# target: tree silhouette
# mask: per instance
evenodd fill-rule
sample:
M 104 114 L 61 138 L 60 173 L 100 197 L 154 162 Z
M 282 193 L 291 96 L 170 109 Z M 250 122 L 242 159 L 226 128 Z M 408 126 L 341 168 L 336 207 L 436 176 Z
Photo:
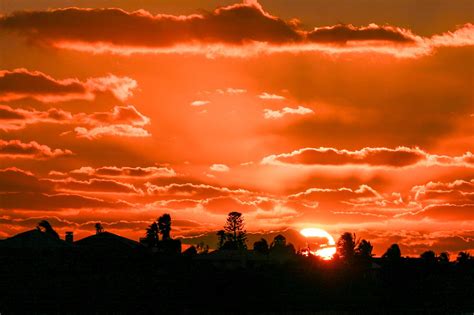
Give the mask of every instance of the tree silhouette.
M 374 255 L 372 253 L 373 247 L 370 242 L 364 239 L 360 241 L 355 250 L 356 255 L 363 258 L 370 258 Z
M 209 250 L 209 246 L 203 242 L 199 242 L 201 243 L 196 244 L 196 252 L 199 254 L 207 254 Z
M 336 246 L 338 255 L 344 260 L 347 262 L 351 261 L 354 257 L 356 252 L 356 248 L 357 244 L 356 235 L 348 232 L 344 232 L 338 240 Z
M 438 261 L 443 264 L 445 264 L 449 263 L 450 259 L 450 256 L 448 252 L 442 252 L 438 257 Z
M 255 242 L 253 246 L 254 251 L 263 254 L 268 254 L 269 250 L 269 246 L 266 240 L 267 239 L 262 238 L 261 240 Z
M 420 257 L 426 264 L 432 265 L 436 263 L 436 255 L 433 251 L 429 250 L 430 251 L 426 251 L 421 254 Z
M 158 245 L 159 237 L 159 233 L 158 224 L 155 222 L 153 222 L 146 230 L 146 236 L 145 238 L 147 242 L 147 245 L 151 247 L 155 247 Z
M 462 252 L 459 252 L 457 257 L 456 262 L 461 265 L 464 265 L 468 263 L 472 258 L 469 252 L 465 252 L 461 251 Z
M 231 247 L 234 247 L 238 249 L 246 249 L 246 232 L 244 229 L 245 225 L 244 220 L 241 213 L 237 212 L 229 212 L 224 229 L 226 233 L 226 237 L 228 242 L 230 242 Z
M 295 254 L 295 249 L 293 245 L 291 243 L 287 244 L 286 238 L 282 235 L 280 234 L 276 236 L 275 237 L 272 242 L 269 249 L 269 253 L 274 257 L 290 257 Z
M 50 223 L 46 220 L 43 220 L 39 222 L 37 226 L 37 229 L 53 237 L 53 238 L 60 239 L 60 238 L 58 234 L 52 227 Z
M 99 222 L 95 224 L 96 235 L 97 234 L 99 234 L 104 232 L 104 229 L 101 223 Z
M 218 240 L 218 249 L 223 249 L 223 247 L 226 241 L 226 234 L 224 230 L 220 230 L 217 232 Z
M 171 239 L 170 235 L 171 227 L 171 216 L 168 214 L 164 214 L 158 218 L 158 227 L 159 231 L 162 236 L 162 240 L 169 240 Z
M 271 245 L 271 248 L 282 248 L 286 246 L 286 239 L 283 235 L 279 234 L 274 238 L 274 239 Z
M 382 258 L 392 263 L 400 261 L 401 257 L 401 251 L 398 244 L 392 244 L 382 256 Z
M 369 267 L 371 263 L 371 259 L 373 255 L 372 253 L 373 247 L 370 242 L 364 239 L 358 243 L 358 244 L 355 250 L 355 257 L 358 263 L 365 267 Z

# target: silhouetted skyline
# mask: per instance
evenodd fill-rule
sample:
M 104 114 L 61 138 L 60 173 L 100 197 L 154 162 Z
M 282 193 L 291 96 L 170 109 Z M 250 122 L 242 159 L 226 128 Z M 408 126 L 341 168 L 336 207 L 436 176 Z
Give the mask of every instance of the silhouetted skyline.
M 72 231 L 76 240 L 95 234 L 97 221 L 107 231 L 136 241 L 143 237 L 143 230 L 165 212 L 174 219 L 173 236 L 183 239 L 216 237 L 229 211 L 244 214 L 249 247 L 264 236 L 318 227 L 336 238 L 347 231 L 369 241 L 375 255 L 382 256 L 391 244 L 397 243 L 405 255 L 416 257 L 425 251 L 443 252 L 474 251 L 474 166 L 473 143 L 474 110 L 472 105 L 474 30 L 472 0 L 413 1 L 409 0 L 369 1 L 355 4 L 347 0 L 226 0 L 136 1 L 114 0 L 1 1 L 0 19 L 0 240 L 32 228 L 41 220 L 49 221 L 61 237 Z M 156 230 L 163 232 L 163 222 L 157 222 Z

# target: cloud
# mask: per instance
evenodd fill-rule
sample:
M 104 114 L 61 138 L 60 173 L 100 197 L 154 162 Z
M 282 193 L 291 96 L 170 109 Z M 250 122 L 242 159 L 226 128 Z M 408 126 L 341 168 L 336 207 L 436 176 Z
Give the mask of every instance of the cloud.
M 228 172 L 230 169 L 227 165 L 223 164 L 214 164 L 210 166 L 210 170 L 216 172 Z
M 366 207 L 368 203 L 373 203 L 382 201 L 384 198 L 381 194 L 371 187 L 367 185 L 360 185 L 357 189 L 347 188 L 348 187 L 332 188 L 310 188 L 302 192 L 290 195 L 287 197 L 289 204 L 298 207 L 302 206 L 307 208 L 329 210 L 333 211 L 338 210 L 346 210 L 351 209 L 358 204 L 364 204 Z
M 64 179 L 57 179 L 55 180 L 51 179 L 47 180 L 54 185 L 56 191 L 61 192 L 71 192 L 94 193 L 133 194 L 143 194 L 142 190 L 137 188 L 132 184 L 125 183 L 110 179 L 92 179 L 83 181 L 70 178 Z
M 82 127 L 77 127 L 75 130 L 78 136 L 93 139 L 106 135 L 131 136 L 149 136 L 149 133 L 141 127 L 150 124 L 150 119 L 142 114 L 132 105 L 120 106 L 116 106 L 109 112 L 97 112 L 90 114 L 82 113 L 74 114 L 60 109 L 52 108 L 46 111 L 29 110 L 21 109 L 14 109 L 9 106 L 4 105 L 0 105 L 0 128 L 6 131 L 22 129 L 31 124 L 44 123 L 49 123 L 75 125 L 84 125 L 93 126 L 94 128 L 89 129 Z
M 118 208 L 131 207 L 131 205 L 123 201 L 107 201 L 102 199 L 83 196 L 73 192 L 102 192 L 135 193 L 139 194 L 143 193 L 132 185 L 122 183 L 95 179 L 88 181 L 77 181 L 72 179 L 56 180 L 45 179 L 39 178 L 32 173 L 18 168 L 0 169 L 0 180 L 2 183 L 2 189 L 0 193 L 0 209 L 41 210 L 54 210 L 67 209 L 90 208 Z
M 142 127 L 150 123 L 150 119 L 141 113 L 132 105 L 127 106 L 117 106 L 113 108 L 112 112 L 97 112 L 89 115 L 83 114 L 78 116 L 78 120 L 96 127 L 92 128 L 76 127 L 74 130 L 78 137 L 86 138 L 90 140 L 100 138 L 104 136 L 137 137 L 149 137 L 152 135 Z
M 240 188 L 236 189 L 225 187 L 214 186 L 205 184 L 201 184 L 185 183 L 181 184 L 175 183 L 163 186 L 158 186 L 150 183 L 146 183 L 147 190 L 148 194 L 158 196 L 164 196 L 162 197 L 171 196 L 175 199 L 179 197 L 187 199 L 191 197 L 203 199 L 208 198 L 220 196 L 237 195 L 247 195 L 252 193 L 245 189 Z
M 315 112 L 314 111 L 308 108 L 306 108 L 302 106 L 298 106 L 297 108 L 284 107 L 283 109 L 279 110 L 264 109 L 264 115 L 265 119 L 276 119 L 281 118 L 287 115 L 305 115 L 312 114 Z
M 1 201 L 0 209 L 17 210 L 57 210 L 70 209 L 93 208 L 120 208 L 131 207 L 131 205 L 122 201 L 107 201 L 97 198 L 87 197 L 75 194 L 51 194 L 26 192 L 24 193 L 4 193 L 0 194 L 2 202 Z
M 341 24 L 333 26 L 318 27 L 307 33 L 307 39 L 312 42 L 325 43 L 345 43 L 359 41 L 385 41 L 399 43 L 414 43 L 417 37 L 409 31 L 401 28 L 389 26 L 379 26 L 375 24 L 371 24 L 366 27 L 359 27 L 349 24 Z
M 191 106 L 202 106 L 206 105 L 210 103 L 210 101 L 198 100 L 196 100 L 190 103 Z
M 118 77 L 113 75 L 109 75 L 105 77 L 90 78 L 85 81 L 81 81 L 75 78 L 61 79 L 63 80 L 55 79 L 48 75 L 38 71 L 30 71 L 26 69 L 17 69 L 10 71 L 6 70 L 0 71 L 0 101 L 8 101 L 25 98 L 32 98 L 42 102 L 57 102 L 78 99 L 92 100 L 95 96 L 95 93 L 109 91 L 118 99 L 123 101 L 132 95 L 132 91 L 136 88 L 137 84 L 135 80 L 127 77 Z
M 48 123 L 65 124 L 73 122 L 73 115 L 69 112 L 54 108 L 51 108 L 46 111 L 28 110 L 18 108 L 16 109 L 6 105 L 0 105 L 0 129 L 6 131 L 22 129 L 31 124 L 44 123 Z
M 431 204 L 418 211 L 401 214 L 396 216 L 411 219 L 428 219 L 440 221 L 474 221 L 474 203 L 469 204 Z
M 46 182 L 41 182 L 35 175 L 30 172 L 14 167 L 10 168 L 2 169 L 0 171 L 0 181 L 2 185 L 1 191 L 4 193 L 13 192 L 49 192 L 53 191 L 53 184 Z
M 115 106 L 111 112 L 98 112 L 91 114 L 81 114 L 77 115 L 77 120 L 86 124 L 92 125 L 117 124 L 128 124 L 136 126 L 144 126 L 150 123 L 150 119 L 144 115 L 139 112 L 133 105 L 128 105 L 126 106 Z
M 441 191 L 450 190 L 458 190 L 474 192 L 474 179 L 470 180 L 470 181 L 460 179 L 462 180 L 457 180 L 450 182 L 430 182 L 424 185 L 416 186 L 411 190 L 419 194 L 420 191 L 433 190 L 443 190 Z
M 122 101 L 126 100 L 133 95 L 133 91 L 137 86 L 137 82 L 129 77 L 118 77 L 114 75 L 108 75 L 107 77 L 91 78 L 86 81 L 86 86 L 90 89 L 94 91 L 100 91 L 102 92 L 109 91 L 114 94 L 116 98 Z
M 449 31 L 439 35 L 435 35 L 430 38 L 431 44 L 435 47 L 459 47 L 470 46 L 474 45 L 474 24 L 468 23 L 454 31 Z
M 461 204 L 474 203 L 474 179 L 469 180 L 456 180 L 452 182 L 432 182 L 422 185 L 417 185 L 412 188 L 410 192 L 414 194 L 414 200 L 424 204 L 454 204 L 458 205 Z
M 460 46 L 473 45 L 473 24 L 467 24 L 456 31 L 430 37 L 422 37 L 414 34 L 409 30 L 398 27 L 372 24 L 360 27 L 349 24 L 320 27 L 309 30 L 304 29 L 296 20 L 285 21 L 264 11 L 261 5 L 254 1 L 217 8 L 215 11 L 198 14 L 176 16 L 164 14 L 155 15 L 143 10 L 132 12 L 112 8 L 100 9 L 69 8 L 44 11 L 21 11 L 5 15 L 0 18 L 0 29 L 17 33 L 35 43 L 70 49 L 99 53 L 109 52 L 122 54 L 141 53 L 180 53 L 203 54 L 210 56 L 221 55 L 240 57 L 261 53 L 294 52 L 320 52 L 333 54 L 352 52 L 374 52 L 394 55 L 400 57 L 412 57 L 431 53 L 434 48 L 442 46 Z M 86 25 L 82 21 L 89 21 Z
M 19 140 L 12 140 L 6 141 L 0 139 L 0 158 L 21 159 L 47 159 L 59 157 L 64 156 L 68 156 L 73 154 L 70 150 L 56 149 L 52 149 L 46 145 L 42 145 L 34 141 L 28 143 L 24 143 Z
M 106 126 L 96 127 L 89 129 L 82 127 L 76 127 L 74 130 L 76 134 L 80 138 L 85 138 L 91 140 L 100 138 L 106 136 L 131 137 L 150 137 L 151 135 L 148 131 L 142 128 L 132 126 L 128 125 L 112 125 Z
M 97 168 L 89 167 L 83 167 L 71 171 L 70 174 L 85 174 L 89 176 L 94 176 L 108 178 L 129 178 L 146 179 L 168 177 L 175 177 L 176 173 L 173 169 L 166 167 L 125 167 L 106 166 Z
M 285 98 L 286 97 L 275 94 L 271 94 L 266 92 L 264 92 L 259 95 L 258 94 L 258 98 L 266 100 L 285 100 Z
M 229 88 L 225 89 L 218 89 L 217 88 L 216 93 L 221 94 L 225 94 L 234 95 L 243 94 L 247 92 L 247 90 L 246 89 L 238 88 Z
M 470 151 L 461 156 L 451 156 L 430 154 L 418 148 L 398 147 L 394 149 L 379 147 L 369 147 L 354 151 L 348 150 L 341 150 L 333 148 L 319 147 L 321 148 L 305 148 L 286 153 L 268 156 L 262 159 L 261 164 L 295 166 L 331 166 L 354 165 L 359 165 L 375 167 L 391 167 L 395 168 L 416 165 L 432 166 L 433 165 L 445 166 L 474 167 L 474 156 Z

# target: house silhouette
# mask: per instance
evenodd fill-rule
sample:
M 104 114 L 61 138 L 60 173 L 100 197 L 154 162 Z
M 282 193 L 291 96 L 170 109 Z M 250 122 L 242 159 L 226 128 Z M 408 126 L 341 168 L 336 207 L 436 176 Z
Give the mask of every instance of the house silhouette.
M 107 251 L 127 252 L 132 251 L 143 249 L 143 246 L 139 243 L 130 239 L 123 237 L 113 233 L 107 232 L 102 232 L 81 239 L 72 243 L 80 248 L 96 250 Z
M 40 250 L 44 249 L 65 248 L 70 248 L 72 245 L 62 240 L 54 237 L 37 229 L 33 229 L 25 232 L 20 233 L 16 235 L 6 239 L 0 242 L 0 248 L 17 249 L 35 249 Z

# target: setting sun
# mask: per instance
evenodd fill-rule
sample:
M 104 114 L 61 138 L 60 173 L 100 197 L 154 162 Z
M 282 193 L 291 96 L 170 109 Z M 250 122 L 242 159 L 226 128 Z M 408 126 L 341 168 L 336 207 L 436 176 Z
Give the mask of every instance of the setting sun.
M 335 241 L 333 237 L 326 231 L 322 229 L 316 228 L 306 228 L 300 231 L 303 236 L 307 238 L 307 254 L 317 255 L 325 260 L 329 260 L 333 257 L 336 252 Z M 324 238 L 327 242 L 326 244 L 312 241 L 311 239 L 319 239 Z

